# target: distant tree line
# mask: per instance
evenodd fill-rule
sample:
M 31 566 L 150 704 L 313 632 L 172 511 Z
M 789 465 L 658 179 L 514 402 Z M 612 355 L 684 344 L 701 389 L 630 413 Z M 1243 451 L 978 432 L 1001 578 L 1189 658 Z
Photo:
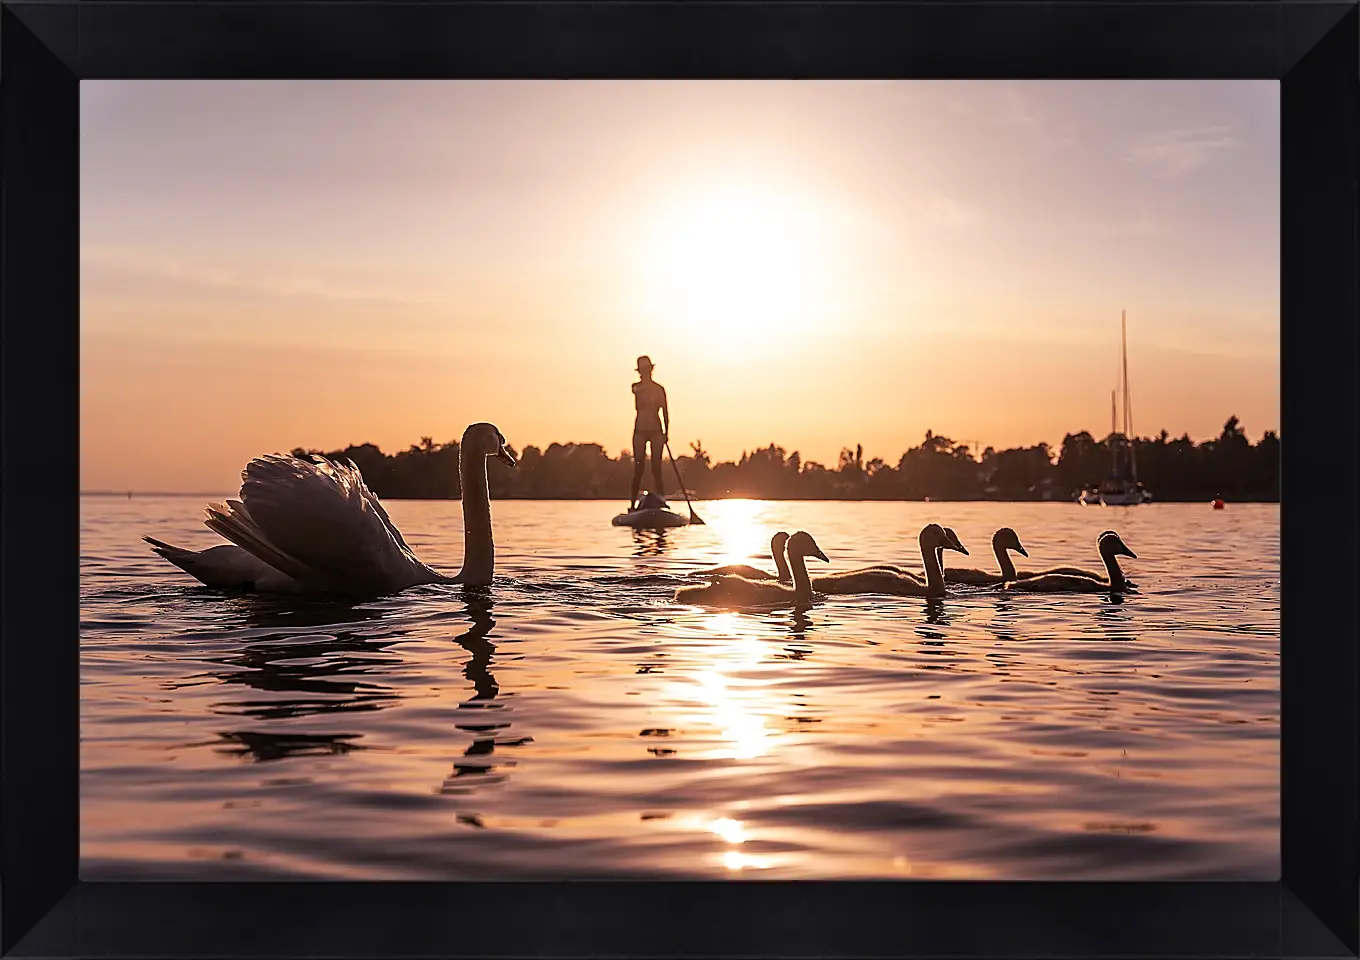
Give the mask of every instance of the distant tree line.
M 743 453 L 739 460 L 715 463 L 697 440 L 677 462 L 687 487 L 699 498 L 943 500 L 1068 500 L 1086 484 L 1099 484 L 1111 467 L 1112 444 L 1123 438 L 1115 433 L 1099 441 L 1086 431 L 1066 435 L 1057 453 L 1045 443 L 999 451 L 987 446 L 979 458 L 968 446 L 927 430 L 923 443 L 904 452 L 895 464 L 878 457 L 865 460 L 861 446 L 843 448 L 834 467 L 805 459 L 774 444 Z M 1279 436 L 1270 430 L 1254 445 L 1231 416 L 1219 437 L 1196 444 L 1187 435 L 1173 440 L 1165 430 L 1154 438 L 1136 437 L 1132 442 L 1140 480 L 1158 501 L 1199 501 L 1219 496 L 1236 501 L 1279 501 Z M 529 445 L 519 455 L 520 465 L 514 470 L 493 459 L 487 465 L 492 498 L 553 499 L 627 499 L 634 462 L 628 451 L 611 458 L 598 443 L 552 443 L 544 450 Z M 333 451 L 294 449 L 296 455 L 316 454 L 353 461 L 378 496 L 394 499 L 458 499 L 458 442 L 438 443 L 428 436 L 404 451 L 387 455 L 371 443 Z M 678 493 L 675 476 L 667 464 L 666 491 Z

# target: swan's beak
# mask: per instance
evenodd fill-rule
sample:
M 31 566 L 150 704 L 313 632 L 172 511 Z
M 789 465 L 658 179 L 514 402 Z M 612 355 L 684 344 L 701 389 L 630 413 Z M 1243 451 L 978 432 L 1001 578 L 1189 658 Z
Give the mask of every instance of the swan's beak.
M 1130 558 L 1137 559 L 1137 555 L 1130 549 L 1127 546 L 1123 546 L 1119 553 Z
M 508 450 L 503 445 L 496 451 L 495 458 L 501 462 L 512 468 L 517 467 L 517 462 L 514 456 L 510 454 Z
M 1029 556 L 1026 549 L 1022 545 L 1017 542 L 1015 546 L 1016 551 L 1023 556 L 1027 558 Z
M 825 562 L 829 562 L 829 559 L 820 548 L 814 548 L 814 551 L 810 555 L 815 557 Z

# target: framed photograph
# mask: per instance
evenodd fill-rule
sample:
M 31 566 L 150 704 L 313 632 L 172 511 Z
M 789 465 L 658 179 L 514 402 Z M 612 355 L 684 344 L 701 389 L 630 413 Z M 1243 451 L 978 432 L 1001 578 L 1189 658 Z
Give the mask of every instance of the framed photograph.
M 1355 3 L 794 4 L 126 3 L 0 3 L 3 636 L 0 640 L 0 952 L 16 956 L 1356 956 L 1360 946 L 1357 816 L 1357 333 L 1360 326 L 1360 7 Z

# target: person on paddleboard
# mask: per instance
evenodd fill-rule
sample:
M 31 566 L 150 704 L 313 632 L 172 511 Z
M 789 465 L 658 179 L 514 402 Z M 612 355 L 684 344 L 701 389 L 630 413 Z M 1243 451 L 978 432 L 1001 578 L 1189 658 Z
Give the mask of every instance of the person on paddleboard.
M 636 412 L 633 436 L 633 454 L 634 466 L 629 505 L 630 512 L 635 508 L 643 476 L 648 444 L 651 448 L 651 464 L 655 484 L 650 491 L 660 497 L 663 491 L 662 466 L 663 449 L 668 437 L 669 415 L 665 388 L 652 379 L 653 362 L 646 355 L 638 357 L 636 368 L 640 378 L 632 387 Z

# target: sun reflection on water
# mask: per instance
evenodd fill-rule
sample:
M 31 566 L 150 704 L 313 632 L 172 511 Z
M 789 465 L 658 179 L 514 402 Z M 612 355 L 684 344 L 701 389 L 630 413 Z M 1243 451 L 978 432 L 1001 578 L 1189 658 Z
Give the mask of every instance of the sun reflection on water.
M 775 531 L 769 523 L 770 506 L 768 502 L 752 500 L 720 500 L 706 505 L 706 522 L 718 535 L 720 542 L 716 548 L 715 562 L 721 564 L 750 562 L 754 558 L 769 558 L 769 541 Z M 773 568 L 772 559 L 766 566 Z
M 745 869 L 766 869 L 770 864 L 768 858 L 753 855 L 738 849 L 728 849 L 722 853 L 721 861 L 725 869 L 735 872 Z M 720 818 L 709 822 L 708 829 L 734 848 L 747 840 L 744 823 L 728 818 Z
M 730 871 L 738 871 L 749 868 L 762 869 L 768 867 L 768 861 L 764 858 L 754 856 L 735 850 L 729 850 L 723 854 L 723 865 Z
M 749 616 L 733 613 L 717 613 L 705 616 L 700 623 L 706 633 L 716 635 L 704 651 L 705 666 L 679 682 L 674 692 L 676 699 L 701 705 L 700 711 L 692 716 L 693 721 L 718 728 L 724 744 L 717 757 L 747 761 L 764 756 L 770 751 L 772 732 L 766 721 L 780 709 L 770 681 L 753 675 L 771 657 L 772 649 L 768 641 L 762 637 L 763 625 Z
M 709 829 L 730 844 L 739 844 L 745 841 L 744 824 L 740 821 L 724 818 L 720 818 L 710 822 Z

